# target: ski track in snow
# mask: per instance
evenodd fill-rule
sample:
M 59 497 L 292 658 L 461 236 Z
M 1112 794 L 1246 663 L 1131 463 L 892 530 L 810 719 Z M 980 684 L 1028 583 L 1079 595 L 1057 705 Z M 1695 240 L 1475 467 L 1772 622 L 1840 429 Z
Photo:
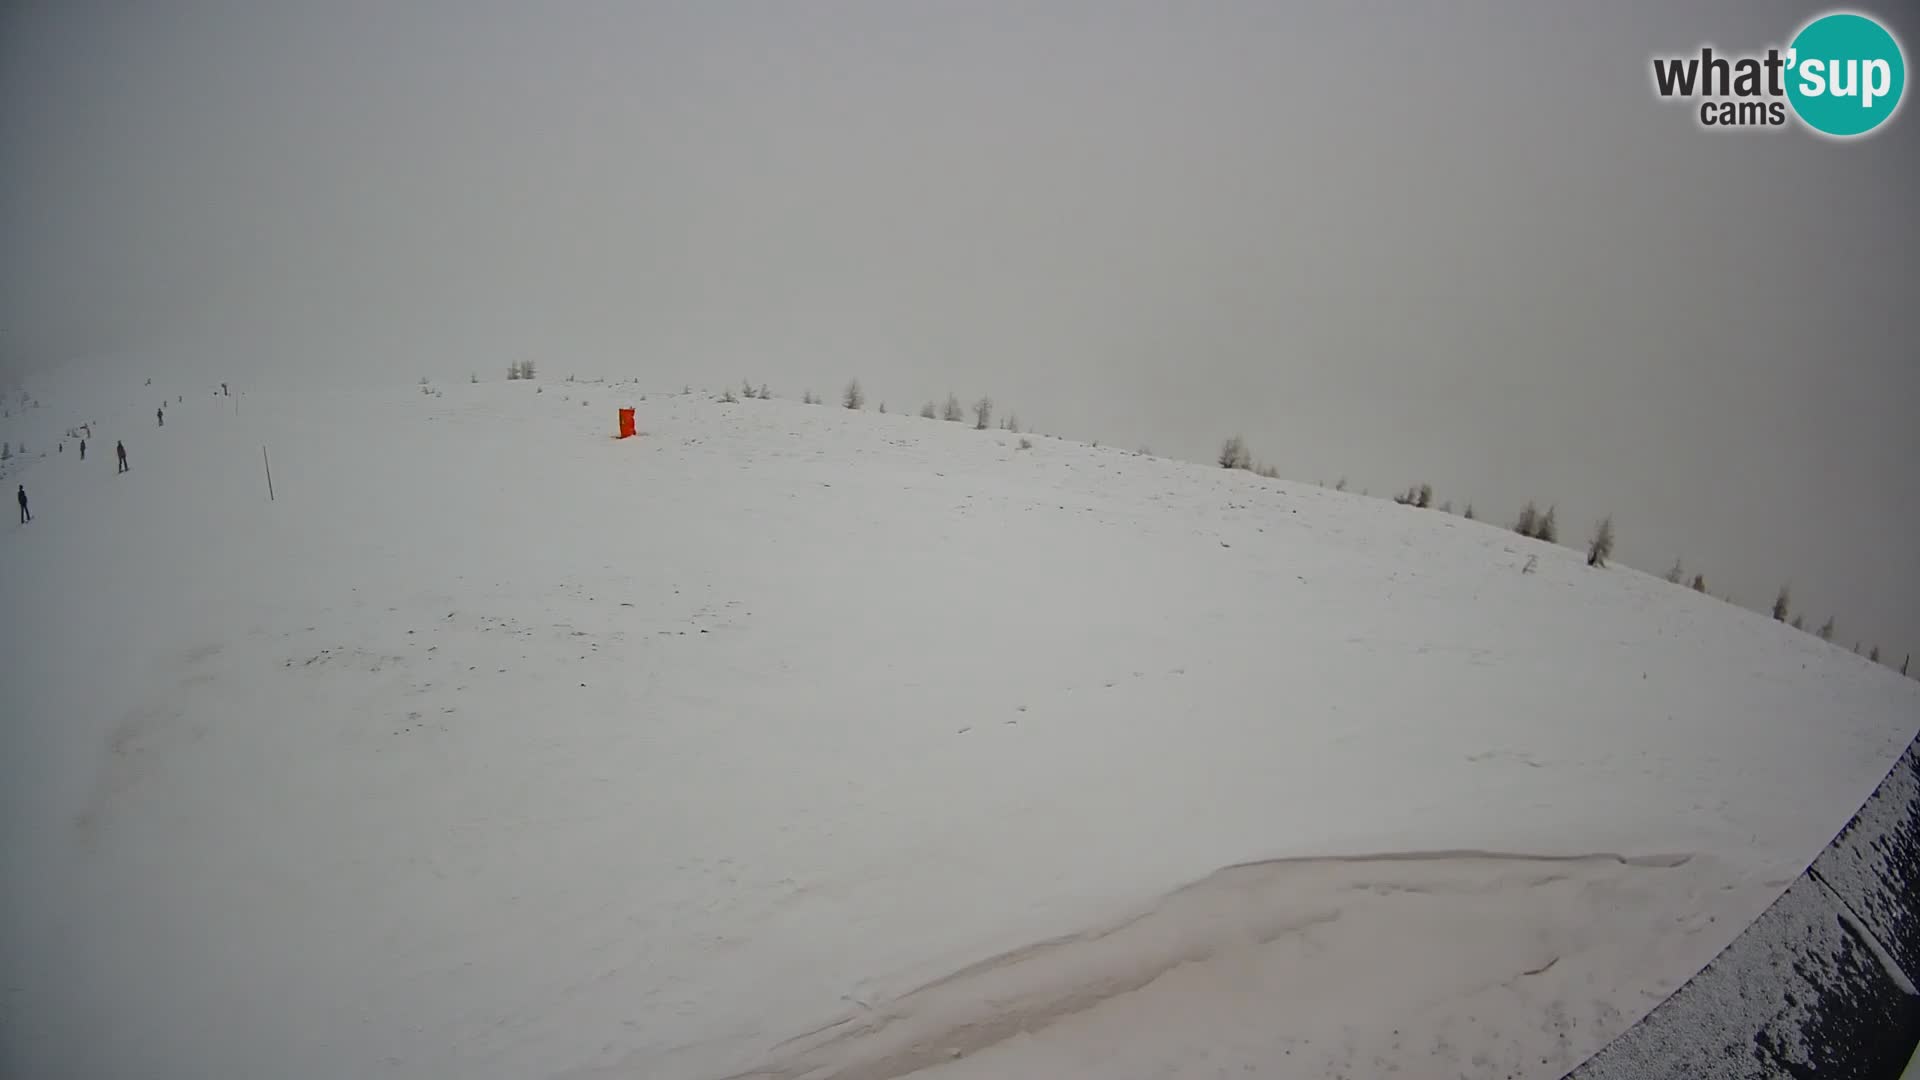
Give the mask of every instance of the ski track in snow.
M 11 884 L 0 904 L 0 1071 L 13 1075 L 772 1078 L 1190 1076 L 1558 1075 L 1660 1001 L 1764 908 L 1859 806 L 1920 725 L 1915 683 L 1759 616 L 1496 528 L 1346 494 L 1050 439 L 825 407 L 648 394 L 637 440 L 609 439 L 621 387 L 556 382 L 245 396 L 241 405 L 191 392 L 153 429 L 154 388 L 76 376 L 33 388 L 42 402 L 0 435 L 50 448 L 67 424 L 98 420 L 88 463 L 69 452 L 9 464 L 33 493 L 36 521 L 0 540 L 6 660 L 1 826 Z M 119 478 L 98 449 L 123 436 L 135 471 Z M 266 501 L 260 444 L 271 447 L 277 499 Z

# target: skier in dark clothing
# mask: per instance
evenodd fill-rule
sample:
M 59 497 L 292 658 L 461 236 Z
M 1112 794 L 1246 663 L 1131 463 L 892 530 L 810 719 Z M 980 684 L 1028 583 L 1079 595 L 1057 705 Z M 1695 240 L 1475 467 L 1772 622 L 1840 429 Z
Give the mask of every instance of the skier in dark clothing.
M 83 438 L 79 443 L 79 454 L 80 460 L 84 461 L 86 454 L 86 442 Z
M 156 412 L 159 427 L 164 427 L 164 407 L 160 407 Z
M 28 497 L 23 484 L 18 487 L 17 500 L 19 507 L 20 523 L 29 523 L 32 519 L 29 507 Z
M 116 447 L 118 462 L 117 472 L 122 473 L 130 471 L 126 450 L 123 442 L 117 442 Z

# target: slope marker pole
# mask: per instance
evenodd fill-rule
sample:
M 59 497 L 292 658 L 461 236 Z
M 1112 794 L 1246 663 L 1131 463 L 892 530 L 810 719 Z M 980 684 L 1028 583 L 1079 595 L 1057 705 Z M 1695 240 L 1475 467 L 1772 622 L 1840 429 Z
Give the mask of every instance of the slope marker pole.
M 267 447 L 262 445 L 263 463 L 265 470 L 267 483 L 269 488 L 270 502 L 275 500 L 273 484 L 271 476 L 270 461 L 268 458 Z

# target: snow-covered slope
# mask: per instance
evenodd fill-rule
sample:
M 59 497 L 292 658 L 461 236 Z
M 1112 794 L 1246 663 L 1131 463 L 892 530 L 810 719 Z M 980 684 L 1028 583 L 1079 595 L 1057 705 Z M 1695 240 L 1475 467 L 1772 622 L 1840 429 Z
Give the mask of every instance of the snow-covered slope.
M 1698 969 L 1799 872 L 1869 793 L 1920 725 L 1920 684 L 1765 619 L 1626 569 L 1588 570 L 1579 553 L 1425 510 L 1105 449 L 834 408 L 653 394 L 638 403 L 641 439 L 609 438 L 631 386 L 507 383 L 221 398 L 156 380 L 47 387 L 17 435 L 36 449 L 70 423 L 99 421 L 87 463 L 68 448 L 18 468 L 39 518 L 0 539 L 4 633 L 4 1067 L 7 1075 L 83 1077 L 839 1077 L 1183 1076 L 1560 1075 Z M 114 475 L 114 439 L 126 438 L 134 470 Z

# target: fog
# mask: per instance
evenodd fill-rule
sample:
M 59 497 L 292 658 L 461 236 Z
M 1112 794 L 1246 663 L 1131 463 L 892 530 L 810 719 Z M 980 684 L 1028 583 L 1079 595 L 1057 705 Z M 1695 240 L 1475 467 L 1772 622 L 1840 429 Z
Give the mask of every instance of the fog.
M 1557 504 L 1565 540 L 1612 513 L 1622 561 L 1659 574 L 1678 556 L 1717 592 L 1760 608 L 1788 581 L 1811 626 L 1835 615 L 1841 641 L 1920 651 L 1920 573 L 1913 554 L 1920 496 L 1920 291 L 1912 105 L 1872 138 L 1839 144 L 1802 131 L 1702 132 L 1686 106 L 1653 97 L 1650 55 L 1780 45 L 1814 8 L 1744 0 L 1710 4 L 1343 4 L 1074 2 L 730 4 L 176 3 L 10 5 L 0 17 L 0 361 L 9 377 L 84 358 L 294 386 L 483 376 L 530 357 L 549 375 L 638 375 L 663 388 L 765 381 L 779 394 L 834 393 L 851 376 L 894 410 L 987 393 L 1039 430 L 1204 460 L 1235 431 L 1286 477 L 1384 493 L 1416 483 L 1502 522 L 1527 498 Z M 1886 10 L 1912 61 L 1920 23 Z

